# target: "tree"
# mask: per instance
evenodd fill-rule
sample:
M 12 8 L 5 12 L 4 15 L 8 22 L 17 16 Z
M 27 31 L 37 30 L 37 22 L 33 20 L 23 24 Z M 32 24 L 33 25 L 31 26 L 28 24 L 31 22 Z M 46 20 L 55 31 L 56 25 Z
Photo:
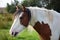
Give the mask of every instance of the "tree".
M 53 9 L 59 12 L 60 12 L 60 0 L 24 0 L 22 3 L 23 5 L 28 6 L 33 6 L 44 7 L 48 9 Z
M 17 5 L 20 3 L 16 0 L 14 0 L 14 4 Z
M 9 13 L 10 7 L 10 6 L 7 2 L 7 10 Z
M 33 6 L 44 7 L 49 3 L 49 0 L 25 0 L 21 3 L 26 6 Z
M 21 3 L 21 4 L 28 7 L 30 6 L 30 2 L 29 2 L 25 0 Z
M 19 2 L 17 0 L 13 0 L 15 1 L 11 3 L 11 6 L 8 2 L 7 4 L 7 8 L 6 6 L 8 12 L 10 13 L 14 13 L 16 10 L 16 4 L 17 6 Z
M 22 5 L 29 6 L 41 6 L 40 2 L 38 1 L 40 0 L 24 0 L 22 3 Z
M 53 9 L 59 12 L 60 12 L 60 0 L 51 0 L 51 3 L 47 5 L 48 10 L 49 9 Z

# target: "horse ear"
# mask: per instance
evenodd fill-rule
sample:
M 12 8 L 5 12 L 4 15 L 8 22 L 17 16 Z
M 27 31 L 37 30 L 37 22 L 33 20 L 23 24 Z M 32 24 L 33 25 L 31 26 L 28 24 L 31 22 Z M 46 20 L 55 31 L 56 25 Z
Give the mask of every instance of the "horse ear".
M 25 6 L 22 6 L 22 10 L 25 11 L 26 10 Z

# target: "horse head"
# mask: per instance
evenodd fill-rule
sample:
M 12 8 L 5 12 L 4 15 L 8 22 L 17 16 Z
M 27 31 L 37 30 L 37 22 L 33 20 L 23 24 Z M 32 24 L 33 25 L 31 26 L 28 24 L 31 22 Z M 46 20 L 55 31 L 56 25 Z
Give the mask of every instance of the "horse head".
M 29 9 L 28 9 L 23 6 L 21 10 L 20 9 L 15 12 L 15 16 L 14 21 L 11 27 L 10 32 L 11 35 L 15 36 L 20 32 L 27 27 L 28 27 L 29 22 L 31 18 L 31 14 Z

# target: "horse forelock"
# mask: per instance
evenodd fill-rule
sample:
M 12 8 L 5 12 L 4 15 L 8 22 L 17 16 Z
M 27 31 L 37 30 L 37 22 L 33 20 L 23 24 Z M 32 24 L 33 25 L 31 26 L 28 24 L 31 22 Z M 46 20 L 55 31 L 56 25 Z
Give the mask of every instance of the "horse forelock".
M 19 9 L 20 10 L 16 10 L 16 13 L 15 11 L 14 16 L 21 15 L 19 14 L 23 11 Z

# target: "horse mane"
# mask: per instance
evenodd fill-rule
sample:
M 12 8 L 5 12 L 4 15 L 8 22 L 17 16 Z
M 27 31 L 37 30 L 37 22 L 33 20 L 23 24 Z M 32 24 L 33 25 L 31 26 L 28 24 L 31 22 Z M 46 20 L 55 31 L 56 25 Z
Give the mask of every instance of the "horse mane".
M 30 21 L 31 18 L 31 13 L 29 9 L 27 8 L 26 7 L 26 12 L 29 18 Z

